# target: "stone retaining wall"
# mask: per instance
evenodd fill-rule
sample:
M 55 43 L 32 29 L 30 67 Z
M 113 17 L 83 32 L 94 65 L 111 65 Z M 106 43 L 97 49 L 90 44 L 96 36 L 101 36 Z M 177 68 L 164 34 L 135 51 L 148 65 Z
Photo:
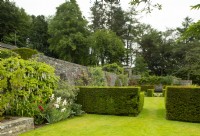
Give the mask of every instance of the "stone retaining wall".
M 0 136 L 18 136 L 20 134 L 30 130 L 34 129 L 34 122 L 33 118 L 27 118 L 23 117 L 21 118 L 15 119 L 7 122 L 1 123 L 0 124 Z

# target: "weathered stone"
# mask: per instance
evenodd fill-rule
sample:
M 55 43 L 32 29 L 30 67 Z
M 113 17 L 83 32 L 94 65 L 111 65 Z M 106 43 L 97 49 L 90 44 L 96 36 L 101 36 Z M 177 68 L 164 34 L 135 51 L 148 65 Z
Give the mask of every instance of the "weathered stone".
M 29 118 L 24 117 L 20 118 L 9 121 L 2 123 L 0 123 L 0 136 L 16 136 L 27 131 L 34 129 L 34 122 L 33 118 Z
M 68 81 L 69 84 L 74 85 L 75 85 L 75 81 L 78 77 L 84 73 L 85 74 L 87 74 L 84 76 L 89 76 L 88 67 L 76 64 L 61 60 L 50 57 L 45 56 L 41 54 L 38 54 L 33 57 L 36 57 L 38 61 L 46 63 L 54 67 L 55 68 L 55 72 L 57 76 L 60 76 L 60 78 L 66 81 Z M 115 81 L 117 77 L 117 75 L 113 73 L 105 72 L 104 75 L 105 75 L 104 78 L 107 83 L 108 86 L 113 86 L 115 85 Z M 108 80 L 107 76 L 108 77 L 109 75 L 109 80 Z

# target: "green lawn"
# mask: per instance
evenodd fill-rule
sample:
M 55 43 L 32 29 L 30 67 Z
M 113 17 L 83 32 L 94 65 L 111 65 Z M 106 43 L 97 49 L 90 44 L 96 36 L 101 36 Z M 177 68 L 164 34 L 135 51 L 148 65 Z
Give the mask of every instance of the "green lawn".
M 140 115 L 137 117 L 112 116 L 102 115 L 92 115 L 90 114 L 79 117 L 74 118 L 54 124 L 45 126 L 21 135 L 22 136 L 200 136 L 200 123 L 191 123 L 174 121 L 170 121 L 165 119 L 164 98 L 155 97 L 150 98 L 146 97 L 145 100 L 144 108 Z

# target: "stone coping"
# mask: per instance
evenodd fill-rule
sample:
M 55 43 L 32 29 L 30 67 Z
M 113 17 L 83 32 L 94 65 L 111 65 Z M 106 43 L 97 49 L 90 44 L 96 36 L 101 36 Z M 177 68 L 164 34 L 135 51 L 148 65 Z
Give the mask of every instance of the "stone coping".
M 0 136 L 16 136 L 27 131 L 34 129 L 34 119 L 32 118 L 24 117 L 20 117 L 13 120 L 11 120 L 4 122 L 0 123 Z

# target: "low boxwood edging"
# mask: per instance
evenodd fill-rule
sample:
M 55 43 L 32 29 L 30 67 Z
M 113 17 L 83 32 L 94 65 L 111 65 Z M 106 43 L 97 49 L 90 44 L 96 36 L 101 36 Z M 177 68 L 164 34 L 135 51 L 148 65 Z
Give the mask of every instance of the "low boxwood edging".
M 170 120 L 186 121 L 191 122 L 200 122 L 200 87 L 167 87 L 166 92 L 165 100 L 166 106 L 166 118 Z
M 82 109 L 87 113 L 101 114 L 118 115 L 127 115 L 136 116 L 140 113 L 143 108 L 144 98 L 144 92 L 140 93 L 140 88 L 138 87 L 79 87 L 80 91 L 77 98 L 77 103 L 81 104 L 82 105 Z

